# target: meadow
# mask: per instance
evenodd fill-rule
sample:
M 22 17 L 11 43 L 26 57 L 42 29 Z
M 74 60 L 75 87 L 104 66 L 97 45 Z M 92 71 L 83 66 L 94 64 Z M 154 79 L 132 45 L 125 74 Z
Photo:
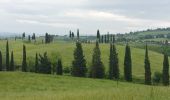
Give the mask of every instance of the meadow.
M 22 60 L 22 45 L 25 44 L 27 49 L 27 60 L 28 66 L 34 66 L 35 58 L 35 54 L 36 52 L 41 54 L 45 52 L 47 52 L 50 59 L 53 65 L 55 65 L 57 58 L 62 58 L 64 68 L 65 67 L 71 67 L 73 59 L 73 52 L 75 47 L 75 43 L 73 42 L 55 41 L 49 44 L 35 43 L 29 43 L 23 42 L 20 40 L 15 41 L 13 40 L 9 40 L 9 45 L 10 51 L 14 51 L 14 57 L 15 65 L 20 66 L 21 66 Z M 144 79 L 144 60 L 145 50 L 131 47 L 132 59 L 132 69 L 133 77 L 137 79 Z M 157 71 L 161 72 L 162 70 L 163 55 L 159 53 L 153 51 L 149 51 L 149 56 L 151 65 L 152 73 L 152 74 Z M 107 73 L 108 69 L 109 59 L 109 44 L 100 44 L 101 53 L 101 57 L 104 64 L 106 73 Z M 92 55 L 95 44 L 82 44 L 84 52 L 85 57 L 87 61 L 87 67 L 90 67 L 91 63 Z M 123 78 L 124 56 L 125 46 L 117 45 L 117 50 L 119 57 L 119 61 L 120 73 Z M 5 40 L 1 40 L 0 43 L 0 48 L 2 52 L 3 56 L 3 63 L 5 63 L 5 52 L 6 42 Z
M 116 81 L 105 79 L 96 79 L 84 78 L 72 77 L 69 75 L 57 76 L 59 75 L 52 75 L 38 74 L 27 72 L 25 73 L 20 71 L 10 72 L 0 72 L 0 99 L 5 100 L 49 100 L 47 99 L 54 100 L 169 100 L 170 98 L 169 94 L 170 88 L 161 86 L 162 85 L 156 86 L 149 86 L 137 83 L 144 83 L 144 58 L 145 50 L 137 48 L 131 47 L 132 59 L 132 66 L 133 82 L 129 83 L 123 80 L 123 67 L 125 46 L 121 45 L 116 45 L 119 58 L 119 65 L 120 69 L 121 81 Z M 22 47 L 25 43 L 27 50 L 27 62 L 29 67 L 34 66 L 35 58 L 35 52 L 42 54 L 47 51 L 49 59 L 54 66 L 58 58 L 62 58 L 63 67 L 71 67 L 72 62 L 73 58 L 73 52 L 75 47 L 75 43 L 73 42 L 59 41 L 55 41 L 49 44 L 42 44 L 40 41 L 35 43 L 33 42 L 29 43 L 25 41 L 19 40 L 16 41 L 10 38 L 9 45 L 10 51 L 14 51 L 14 60 L 16 66 L 21 66 L 22 60 Z M 152 74 L 157 71 L 162 72 L 162 64 L 163 58 L 162 54 L 153 51 L 149 51 L 149 56 L 151 64 Z M 108 71 L 109 55 L 109 44 L 100 44 L 101 56 L 103 64 L 104 63 L 105 69 L 106 75 Z M 92 55 L 95 44 L 88 44 L 82 43 L 83 48 L 85 57 L 87 61 L 87 67 L 90 67 L 91 63 Z M 0 49 L 3 55 L 3 64 L 5 64 L 5 54 L 6 40 L 0 40 Z

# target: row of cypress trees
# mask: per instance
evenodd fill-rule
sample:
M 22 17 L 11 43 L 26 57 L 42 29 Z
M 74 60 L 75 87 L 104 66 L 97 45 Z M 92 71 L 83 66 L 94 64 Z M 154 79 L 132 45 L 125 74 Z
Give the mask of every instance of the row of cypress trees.
M 97 32 L 97 40 L 94 50 L 93 48 L 92 62 L 91 66 L 89 69 L 89 77 L 96 78 L 104 78 L 105 76 L 105 70 L 103 64 L 101 60 L 101 54 L 99 46 L 99 42 L 98 42 L 100 38 L 99 29 Z M 76 43 L 76 48 L 74 52 L 74 60 L 72 64 L 72 75 L 74 76 L 81 77 L 85 77 L 87 72 L 86 63 L 85 56 L 84 58 L 82 47 L 80 42 L 78 40 Z M 110 48 L 109 65 L 109 73 L 108 78 L 110 79 L 114 79 L 118 80 L 119 78 L 119 65 L 118 54 L 116 51 L 115 40 L 113 40 L 110 44 Z M 125 80 L 130 82 L 133 80 L 132 75 L 132 63 L 130 46 L 127 44 L 125 48 L 124 67 L 124 78 Z M 145 57 L 144 61 L 145 77 L 145 83 L 146 85 L 150 85 L 152 84 L 151 71 L 150 62 L 148 52 L 148 48 L 146 43 Z M 164 85 L 169 85 L 169 65 L 168 56 L 165 52 L 164 54 L 163 69 L 162 73 L 163 73 L 162 77 L 162 81 Z

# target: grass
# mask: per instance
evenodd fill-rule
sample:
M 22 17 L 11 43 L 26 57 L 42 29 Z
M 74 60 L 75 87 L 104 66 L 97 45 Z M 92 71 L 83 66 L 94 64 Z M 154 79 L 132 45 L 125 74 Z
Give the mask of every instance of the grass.
M 80 78 L 65 76 L 49 75 L 35 74 L 31 73 L 13 72 L 0 72 L 0 99 L 3 100 L 56 100 L 169 100 L 170 98 L 169 94 L 170 90 L 170 88 L 168 87 L 156 86 L 149 86 L 130 83 L 122 82 L 118 82 L 110 80 L 88 79 L 90 78 Z
M 48 55 L 54 65 L 56 62 L 57 57 L 61 57 L 62 58 L 64 67 L 70 67 L 72 63 L 73 57 L 73 52 L 75 47 L 75 43 L 70 42 L 70 43 L 66 42 L 56 41 L 56 42 L 49 44 L 39 44 L 29 43 L 25 43 L 27 50 L 27 58 L 28 66 L 34 66 L 35 53 L 37 52 L 42 54 L 43 53 L 46 51 L 48 52 Z M 143 49 L 131 48 L 132 58 L 132 68 L 133 76 L 136 78 L 144 79 L 144 58 L 145 50 Z M 14 56 L 15 64 L 17 65 L 21 65 L 22 59 L 22 48 L 23 42 L 19 41 L 20 40 L 16 41 L 11 40 L 9 41 L 10 51 L 14 50 Z M 162 54 L 151 51 L 149 51 L 152 73 L 153 73 L 156 71 L 162 72 L 162 64 L 163 58 Z M 101 55 L 107 74 L 108 69 L 109 55 L 109 44 L 101 44 L 100 47 L 101 51 Z M 94 46 L 94 44 L 83 44 L 83 48 L 85 57 L 87 61 L 87 66 L 89 67 L 91 64 L 92 55 Z M 120 73 L 122 77 L 123 75 L 123 68 L 124 56 L 124 52 L 125 46 L 123 46 L 117 45 L 117 49 L 119 56 L 119 61 Z M 5 64 L 5 51 L 6 41 L 0 41 L 0 47 L 3 54 L 3 61 Z

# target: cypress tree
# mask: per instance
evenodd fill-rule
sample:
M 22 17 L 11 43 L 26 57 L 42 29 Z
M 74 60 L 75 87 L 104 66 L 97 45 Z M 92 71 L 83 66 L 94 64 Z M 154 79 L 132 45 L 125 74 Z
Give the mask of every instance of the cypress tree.
M 52 70 L 51 65 L 51 63 L 48 58 L 47 55 L 46 51 L 43 56 L 41 55 L 39 55 L 39 61 L 40 63 L 38 65 L 39 70 L 38 71 L 39 73 L 50 74 L 51 74 L 51 68 Z
M 118 58 L 118 54 L 117 54 L 115 45 L 111 43 L 110 46 L 110 51 L 109 64 L 109 79 L 119 79 L 119 69 Z
M 31 37 L 32 36 L 28 35 L 28 41 L 31 42 Z
M 97 42 L 98 40 L 100 44 L 101 41 L 100 40 L 100 32 L 101 31 L 97 30 Z
M 11 53 L 11 58 L 10 67 L 10 71 L 14 71 L 15 69 L 14 62 L 13 51 Z
M 9 46 L 8 41 L 7 39 L 6 48 L 6 70 L 9 71 L 10 71 L 9 62 Z
M 108 31 L 107 38 L 107 43 L 111 42 L 110 41 L 110 36 Z
M 77 29 L 77 38 L 79 41 L 79 29 Z
M 71 39 L 72 37 L 72 33 L 70 29 L 69 36 Z
M 93 51 L 92 60 L 92 64 L 90 73 L 90 77 L 95 78 L 104 78 L 105 74 L 105 70 L 103 64 L 101 60 L 101 56 L 100 58 L 101 54 L 98 41 L 97 40 L 96 45 Z
M 81 43 L 79 41 L 77 42 L 76 43 L 76 49 L 74 51 L 74 59 L 72 63 L 72 75 L 74 76 L 81 77 L 85 77 L 86 75 L 87 70 L 86 65 L 86 61 L 83 54 L 83 51 Z
M 38 73 L 38 68 L 39 70 L 38 65 L 38 54 L 36 52 L 35 63 L 35 72 Z
M 74 32 L 72 32 L 72 40 L 74 37 Z
M 62 75 L 63 74 L 63 70 L 62 61 L 61 59 L 58 59 L 57 63 L 56 72 L 57 75 Z
M 131 54 L 130 48 L 128 44 L 127 43 L 125 52 L 124 65 L 124 74 L 125 80 L 131 82 L 132 80 L 132 67 Z
M 101 39 L 101 43 L 105 42 L 104 41 L 104 36 L 102 34 Z
M 27 68 L 26 55 L 26 47 L 27 46 L 23 45 L 23 55 L 22 66 L 22 70 L 23 72 L 27 72 Z
M 2 64 L 2 54 L 0 50 L 0 71 L 3 71 L 4 70 Z
M 105 41 L 106 44 L 107 42 L 107 35 L 104 35 Z
M 147 44 L 146 45 L 145 58 L 145 62 L 144 60 L 145 66 L 145 84 L 147 85 L 151 85 L 151 72 L 150 63 L 148 55 L 148 51 Z
M 164 54 L 164 58 L 163 65 L 163 70 L 162 79 L 163 85 L 167 86 L 168 84 L 169 86 L 169 63 L 168 56 L 165 52 Z

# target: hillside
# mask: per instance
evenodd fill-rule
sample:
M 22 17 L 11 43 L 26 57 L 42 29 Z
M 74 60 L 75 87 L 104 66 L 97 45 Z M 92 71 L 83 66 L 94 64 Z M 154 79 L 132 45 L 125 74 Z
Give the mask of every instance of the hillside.
M 120 35 L 121 36 L 118 35 L 119 38 L 123 38 L 131 40 L 140 40 L 138 39 L 143 40 L 148 39 L 146 40 L 160 41 L 165 40 L 170 38 L 170 28 L 159 28 L 157 29 L 150 29 L 142 31 L 137 31 L 124 34 Z
M 169 100 L 170 98 L 169 94 L 170 90 L 170 88 L 168 87 L 164 87 L 158 86 L 158 87 L 142 85 L 138 85 L 138 84 L 117 82 L 109 80 L 103 80 L 84 78 L 80 78 L 65 76 L 48 75 L 36 74 L 29 73 L 15 72 L 0 72 L 0 99 L 3 100 L 50 100 L 102 100 Z
M 48 54 L 48 57 L 52 60 L 52 64 L 55 64 L 56 62 L 57 57 L 61 57 L 63 61 L 63 66 L 66 67 L 70 67 L 72 63 L 73 57 L 73 51 L 75 47 L 75 43 L 72 42 L 68 43 L 63 42 L 59 41 L 55 41 L 54 43 L 46 44 L 42 44 L 36 43 L 38 44 L 30 43 L 25 43 L 27 50 L 27 59 L 28 65 L 30 68 L 34 66 L 35 59 L 35 52 L 43 54 L 46 50 Z M 143 79 L 144 77 L 144 56 L 145 52 L 144 49 L 131 48 L 132 56 L 132 70 L 134 78 L 138 78 Z M 19 41 L 20 40 L 16 41 L 11 40 L 9 41 L 10 51 L 14 50 L 14 57 L 15 65 L 20 66 L 21 66 L 22 58 L 22 48 L 23 42 Z M 162 70 L 162 64 L 163 58 L 162 54 L 157 53 L 152 51 L 149 51 L 151 66 L 152 72 L 152 76 L 156 70 L 157 71 L 161 72 Z M 104 64 L 106 69 L 106 74 L 107 72 L 109 60 L 109 44 L 102 44 L 100 45 L 102 60 Z M 91 64 L 92 55 L 94 46 L 94 44 L 83 44 L 83 48 L 85 57 L 87 61 L 87 66 L 89 67 Z M 117 49 L 119 56 L 119 61 L 120 73 L 123 78 L 123 70 L 124 64 L 123 66 L 124 60 L 124 52 L 125 46 L 123 46 L 117 45 Z M 0 43 L 0 47 L 2 51 L 3 57 L 5 60 L 5 49 L 6 41 L 1 41 Z M 6 62 L 3 60 L 3 64 L 4 63 Z

